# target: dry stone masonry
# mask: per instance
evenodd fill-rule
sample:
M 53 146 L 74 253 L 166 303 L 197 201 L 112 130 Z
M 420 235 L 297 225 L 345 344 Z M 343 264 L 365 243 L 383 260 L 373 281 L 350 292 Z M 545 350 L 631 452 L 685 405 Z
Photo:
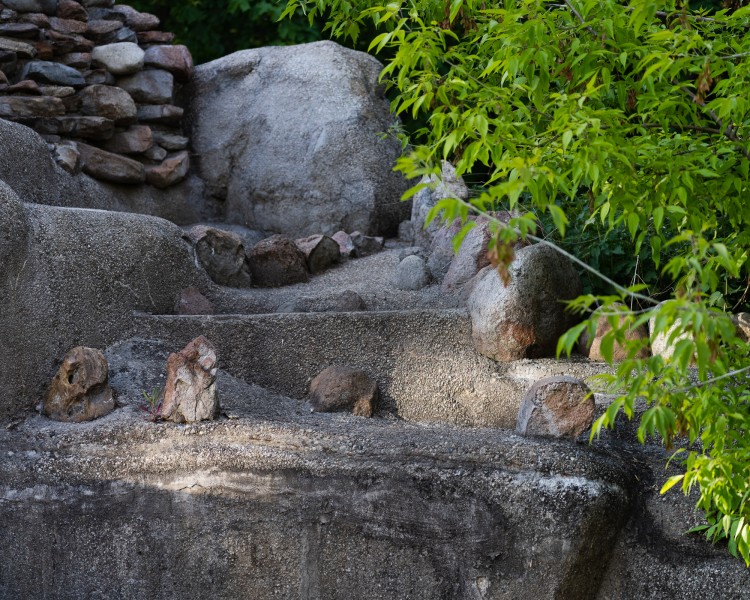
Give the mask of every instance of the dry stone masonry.
M 134 185 L 147 183 L 160 188 L 172 186 L 185 178 L 189 168 L 188 141 L 181 129 L 183 110 L 175 101 L 179 89 L 190 77 L 194 65 L 189 50 L 183 45 L 171 45 L 174 35 L 158 30 L 159 18 L 107 0 L 4 0 L 0 4 L 0 118 L 16 121 L 33 128 L 45 138 L 59 165 L 70 173 L 83 172 L 97 179 L 113 183 Z

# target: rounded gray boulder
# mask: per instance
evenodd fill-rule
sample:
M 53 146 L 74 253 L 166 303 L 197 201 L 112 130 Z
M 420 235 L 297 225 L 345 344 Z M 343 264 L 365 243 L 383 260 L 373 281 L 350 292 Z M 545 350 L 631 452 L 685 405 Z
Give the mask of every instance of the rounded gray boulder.
M 9 186 L 0 180 L 0 258 L 0 281 L 10 276 L 21 268 L 27 251 L 29 227 L 21 201 Z
M 198 168 L 212 196 L 226 200 L 227 218 L 231 222 L 295 237 L 358 230 L 369 235 L 396 235 L 399 223 L 409 215 L 409 205 L 399 200 L 409 183 L 392 169 L 402 149 L 395 136 L 383 137 L 397 122 L 377 78 L 383 65 L 367 54 L 350 50 L 328 40 L 299 46 L 260 48 L 242 51 L 197 67 L 187 96 L 193 100 L 188 112 L 192 143 L 198 159 Z

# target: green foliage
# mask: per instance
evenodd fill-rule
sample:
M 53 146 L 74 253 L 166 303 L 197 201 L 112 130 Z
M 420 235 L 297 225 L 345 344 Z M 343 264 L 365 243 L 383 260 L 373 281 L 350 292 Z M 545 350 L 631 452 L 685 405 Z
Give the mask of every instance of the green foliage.
M 577 263 L 604 282 L 573 304 L 578 310 L 610 314 L 613 327 L 601 347 L 611 361 L 615 343 L 625 346 L 631 358 L 621 363 L 608 383 L 616 397 L 593 431 L 612 425 L 619 411 L 633 418 L 637 399 L 649 405 L 640 422 L 640 439 L 658 434 L 669 448 L 686 438 L 679 456 L 685 471 L 682 479 L 670 479 L 664 489 L 679 483 L 684 492 L 699 489 L 698 507 L 706 512 L 708 538 L 728 540 L 729 549 L 750 564 L 750 409 L 747 374 L 750 370 L 747 344 L 740 341 L 723 309 L 741 306 L 749 280 L 750 221 L 750 151 L 746 139 L 750 126 L 750 8 L 714 9 L 709 15 L 676 0 L 562 0 L 449 0 L 396 0 L 384 5 L 375 0 L 289 0 L 284 16 L 302 13 L 312 19 L 322 17 L 332 35 L 355 41 L 367 26 L 378 30 L 369 47 L 390 57 L 381 76 L 393 95 L 392 110 L 425 123 L 412 134 L 410 149 L 396 167 L 410 177 L 440 173 L 440 159 L 451 160 L 460 174 L 481 185 L 469 202 L 450 198 L 437 209 L 446 220 L 503 207 L 520 212 L 507 228 L 498 223 L 494 254 L 501 269 L 513 253 L 505 251 L 516 234 L 531 235 L 536 217 L 547 225 L 547 234 L 598 267 Z M 653 320 L 652 341 L 664 334 L 675 346 L 671 358 L 635 359 L 642 344 L 625 340 L 628 328 Z M 605 242 L 605 250 L 566 241 L 568 231 L 580 242 L 587 233 Z M 590 321 L 561 338 L 560 351 L 569 350 Z M 602 276 L 603 261 L 611 261 L 610 277 Z M 652 294 L 671 299 L 657 306 Z
M 146 412 L 150 421 L 155 422 L 161 419 L 162 397 L 162 393 L 160 388 L 156 387 L 149 393 L 145 390 L 141 390 L 142 395 L 146 403 L 139 408 L 145 412 Z
M 155 14 L 161 18 L 163 28 L 176 34 L 176 41 L 188 46 L 197 65 L 242 49 L 272 45 L 284 45 L 310 42 L 320 40 L 320 30 L 310 25 L 305 17 L 277 22 L 285 6 L 274 0 L 186 0 L 182 3 L 168 0 L 132 0 L 127 2 L 139 10 Z

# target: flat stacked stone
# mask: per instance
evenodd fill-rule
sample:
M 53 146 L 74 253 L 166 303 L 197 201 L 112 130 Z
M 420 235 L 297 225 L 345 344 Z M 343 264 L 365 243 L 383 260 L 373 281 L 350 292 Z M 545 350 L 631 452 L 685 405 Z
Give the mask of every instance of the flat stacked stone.
M 19 122 L 33 128 L 50 143 L 53 154 L 61 167 L 72 173 L 80 170 L 99 180 L 132 185 L 149 184 L 164 189 L 186 178 L 190 166 L 189 141 L 182 131 L 183 108 L 174 103 L 181 86 L 190 79 L 193 67 L 192 57 L 185 46 L 173 44 L 174 34 L 159 31 L 159 17 L 108 0 L 0 0 L 0 118 Z

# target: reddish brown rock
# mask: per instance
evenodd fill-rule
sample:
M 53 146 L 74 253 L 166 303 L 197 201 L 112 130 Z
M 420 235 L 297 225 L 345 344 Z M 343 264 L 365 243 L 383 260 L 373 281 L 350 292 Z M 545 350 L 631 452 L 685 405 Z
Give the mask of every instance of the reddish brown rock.
M 50 26 L 49 20 L 49 16 L 42 13 L 24 13 L 19 16 L 19 21 L 27 23 L 31 23 L 35 25 L 41 29 L 48 29 Z
M 206 271 L 214 282 L 223 285 L 234 287 L 250 287 L 252 279 L 244 246 L 240 237 L 234 233 L 203 225 L 199 225 L 190 229 L 188 234 L 195 247 L 198 258 Z
M 82 160 L 82 170 L 87 174 L 95 178 L 116 183 L 131 184 L 137 184 L 145 182 L 145 174 L 143 165 L 137 161 L 84 144 L 78 144 Z
M 137 110 L 135 103 L 128 93 L 118 87 L 101 85 L 92 85 L 85 88 L 79 93 L 81 100 L 81 112 L 86 115 L 105 117 L 121 125 L 136 122 Z
M 152 67 L 168 71 L 173 74 L 176 80 L 181 82 L 185 82 L 190 78 L 193 67 L 193 59 L 187 47 L 183 45 L 156 45 L 150 47 L 146 50 L 144 62 L 147 67 Z
M 137 34 L 137 40 L 140 45 L 159 44 L 171 44 L 175 38 L 175 34 L 170 32 L 156 31 L 139 31 Z
M 200 335 L 178 353 L 169 354 L 167 364 L 167 377 L 161 411 L 162 418 L 180 423 L 190 423 L 217 418 L 219 406 L 216 387 L 217 359 L 216 350 L 209 340 Z
M 282 235 L 275 235 L 258 242 L 248 254 L 249 262 L 254 285 L 265 287 L 275 287 L 308 281 L 308 273 L 304 254 L 291 239 Z
M 12 94 L 39 95 L 43 94 L 38 84 L 32 80 L 22 80 L 15 84 L 8 87 L 5 93 Z
M 534 383 L 524 396 L 518 416 L 516 430 L 520 435 L 525 435 L 575 439 L 591 426 L 594 420 L 595 406 L 593 395 L 585 383 L 573 377 L 557 376 L 541 379 Z
M 304 238 L 295 240 L 296 245 L 304 254 L 309 272 L 313 274 L 321 273 L 340 261 L 341 254 L 338 243 L 329 236 L 321 235 L 315 235 Z
M 189 154 L 184 151 L 167 158 L 159 165 L 146 167 L 146 181 L 158 188 L 163 189 L 182 181 L 187 175 L 189 168 Z
M 66 354 L 60 367 L 51 384 L 43 406 L 43 414 L 57 421 L 76 422 L 89 421 L 110 413 L 115 407 L 113 392 L 108 383 L 108 363 L 102 352 L 96 349 L 78 346 L 72 349 Z
M 73 19 L 81 21 L 88 21 L 88 14 L 85 8 L 79 3 L 74 0 L 59 0 L 57 11 L 57 16 L 64 19 Z
M 56 56 L 73 52 L 91 52 L 95 45 L 94 42 L 80 35 L 74 34 L 66 34 L 49 29 L 45 33 L 46 38 L 52 45 L 53 51 Z
M 315 412 L 327 412 L 350 411 L 357 416 L 372 417 L 378 398 L 378 387 L 376 382 L 364 371 L 345 366 L 332 366 L 327 368 L 315 377 L 310 384 L 308 400 Z
M 122 23 L 118 21 L 108 20 L 90 20 L 87 24 L 86 36 L 92 40 L 101 41 L 107 38 L 108 35 L 123 27 Z
M 105 150 L 116 153 L 127 154 L 141 154 L 147 151 L 153 144 L 153 140 L 151 128 L 145 125 L 134 125 L 125 131 L 116 132 L 103 146 Z
M 80 154 L 75 143 L 73 142 L 68 142 L 63 144 L 55 144 L 55 147 L 53 155 L 57 163 L 67 172 L 73 174 L 77 174 L 80 170 L 81 163 Z
M 42 96 L 37 97 L 19 96 L 7 96 L 5 97 L 0 97 L 0 117 L 5 118 L 40 117 L 62 115 L 66 112 L 63 102 L 58 98 Z
M 202 294 L 198 288 L 194 287 L 189 287 L 181 290 L 178 297 L 177 306 L 177 312 L 181 315 L 210 315 L 215 313 L 214 305 Z

